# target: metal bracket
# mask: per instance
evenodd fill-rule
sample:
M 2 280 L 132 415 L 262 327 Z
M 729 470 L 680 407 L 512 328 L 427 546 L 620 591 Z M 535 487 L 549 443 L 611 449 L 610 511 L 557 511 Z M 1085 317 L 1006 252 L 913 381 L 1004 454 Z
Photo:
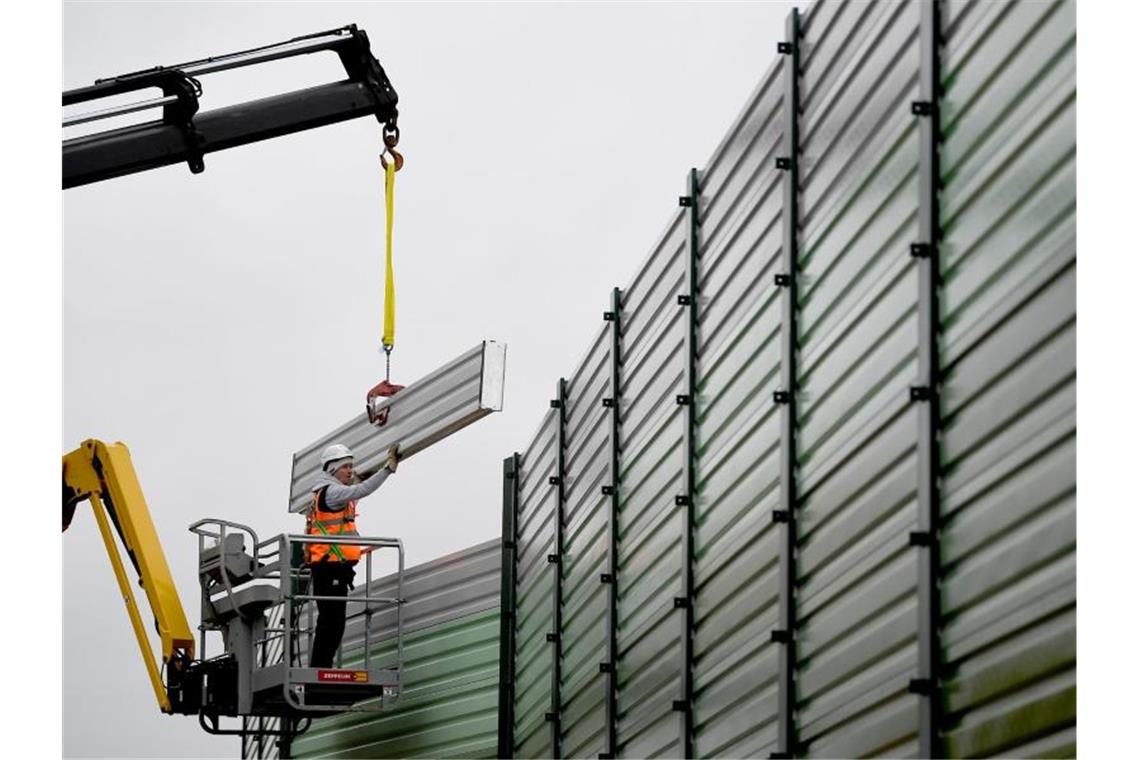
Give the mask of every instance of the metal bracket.
M 679 200 L 679 207 L 692 207 L 693 203 L 693 200 L 691 196 L 680 196 L 678 200 Z
M 603 314 L 603 321 L 615 321 L 615 313 L 611 311 L 604 311 Z
M 561 401 L 557 399 L 552 399 L 550 402 L 550 409 L 561 409 L 563 405 Z
M 562 480 L 559 476 L 550 476 L 548 480 L 549 484 L 552 485 L 557 486 L 561 484 Z
M 557 718 L 556 714 L 552 712 L 545 712 L 545 720 L 548 722 L 556 722 Z
M 772 521 L 775 523 L 786 523 L 790 521 L 789 512 L 786 510 L 776 509 L 772 511 Z
M 933 683 L 932 679 L 926 678 L 917 678 L 909 680 L 908 688 L 908 692 L 921 695 L 929 695 L 933 693 Z
M 690 600 L 686 597 L 674 597 L 673 601 L 673 605 L 674 609 L 687 609 L 690 604 Z
M 613 578 L 612 574 L 608 573 L 602 573 L 600 576 L 600 582 L 603 584 L 609 584 L 613 583 Z
M 672 703 L 672 707 L 673 711 L 680 712 L 689 712 L 691 708 L 689 703 L 683 700 L 674 700 Z
M 776 287 L 786 287 L 791 285 L 791 275 L 784 273 L 777 273 L 774 277 L 774 283 Z
M 614 487 L 611 485 L 604 485 L 600 488 L 603 495 L 614 495 Z
M 516 542 L 512 540 L 506 540 L 501 543 L 504 549 L 512 550 L 516 548 Z
M 677 301 L 678 305 L 687 306 L 692 304 L 692 299 L 690 295 L 677 295 Z
M 778 643 L 788 643 L 792 640 L 789 631 L 781 629 L 773 629 L 770 634 L 770 641 Z
M 553 643 L 557 643 L 559 641 L 559 637 L 557 633 L 551 632 L 547 632 L 545 637 L 547 642 Z
M 675 506 L 691 506 L 691 500 L 688 495 L 681 494 L 675 496 Z
M 932 251 L 932 246 L 928 243 L 911 243 L 909 248 L 910 256 L 916 258 L 930 258 Z
M 784 41 L 779 41 L 777 44 L 777 50 L 778 54 L 785 55 L 790 55 L 793 51 L 793 43 Z
M 609 662 L 603 662 L 599 664 L 599 672 L 603 674 L 610 673 L 614 672 L 613 664 Z
M 602 406 L 605 408 L 615 408 L 615 399 L 607 397 L 602 399 Z
M 933 537 L 929 532 L 919 531 L 909 532 L 908 543 L 909 546 L 928 547 L 933 545 Z
M 683 406 L 691 404 L 691 397 L 688 395 L 680 394 L 676 396 L 676 404 Z
M 911 114 L 918 116 L 929 116 L 933 114 L 933 103 L 929 101 L 915 101 L 911 103 Z
M 926 386 L 911 386 L 909 389 L 909 397 L 911 401 L 930 401 L 932 397 L 932 393 L 930 387 Z
M 792 162 L 791 158 L 787 157 L 776 157 L 776 168 L 779 170 L 790 170 L 792 167 Z
M 560 558 L 558 554 L 548 554 L 547 561 L 551 564 L 557 564 L 560 562 Z
M 785 390 L 778 390 L 773 393 L 773 401 L 777 404 L 785 404 L 791 402 L 791 394 Z

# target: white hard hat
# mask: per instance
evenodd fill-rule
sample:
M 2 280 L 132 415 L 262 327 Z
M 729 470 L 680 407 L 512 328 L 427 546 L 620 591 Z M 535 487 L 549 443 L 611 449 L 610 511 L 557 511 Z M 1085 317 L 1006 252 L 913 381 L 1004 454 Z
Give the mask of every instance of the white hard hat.
M 323 470 L 327 470 L 329 464 L 338 460 L 350 459 L 354 456 L 347 446 L 337 443 L 329 446 L 325 449 L 321 456 L 321 464 Z

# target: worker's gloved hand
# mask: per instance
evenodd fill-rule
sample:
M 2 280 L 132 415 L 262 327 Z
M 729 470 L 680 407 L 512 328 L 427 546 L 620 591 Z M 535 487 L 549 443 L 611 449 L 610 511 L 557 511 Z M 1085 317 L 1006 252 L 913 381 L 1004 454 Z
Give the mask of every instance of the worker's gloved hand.
M 399 459 L 398 454 L 399 447 L 398 444 L 389 448 L 386 466 L 391 473 L 396 472 Z

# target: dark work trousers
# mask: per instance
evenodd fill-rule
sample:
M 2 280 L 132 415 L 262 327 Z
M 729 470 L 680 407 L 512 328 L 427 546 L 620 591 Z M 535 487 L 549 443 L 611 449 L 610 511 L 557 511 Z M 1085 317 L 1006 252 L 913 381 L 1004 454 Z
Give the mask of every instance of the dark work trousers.
M 345 628 L 345 620 L 347 603 L 343 601 L 316 601 L 318 614 L 310 657 L 310 667 L 332 667 L 335 655 L 340 645 Z M 356 574 L 352 566 L 340 561 L 324 561 L 311 565 L 313 594 L 319 596 L 347 597 L 350 585 Z

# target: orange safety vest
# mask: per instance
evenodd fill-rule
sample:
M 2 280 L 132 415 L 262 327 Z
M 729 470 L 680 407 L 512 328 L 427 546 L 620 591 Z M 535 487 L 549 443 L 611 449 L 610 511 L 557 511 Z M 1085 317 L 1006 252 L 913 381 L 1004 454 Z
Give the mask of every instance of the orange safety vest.
M 343 535 L 359 536 L 355 525 L 356 509 L 356 501 L 350 501 L 343 511 L 321 511 L 318 507 L 320 491 L 313 493 L 313 502 L 307 516 L 306 531 L 307 535 L 320 535 L 324 536 Z M 362 554 L 362 547 L 358 545 L 342 544 L 308 544 L 308 562 L 312 564 L 326 560 L 330 562 L 358 562 Z

